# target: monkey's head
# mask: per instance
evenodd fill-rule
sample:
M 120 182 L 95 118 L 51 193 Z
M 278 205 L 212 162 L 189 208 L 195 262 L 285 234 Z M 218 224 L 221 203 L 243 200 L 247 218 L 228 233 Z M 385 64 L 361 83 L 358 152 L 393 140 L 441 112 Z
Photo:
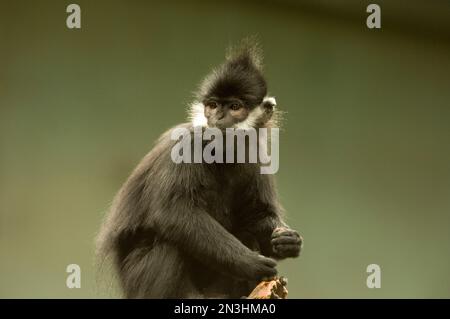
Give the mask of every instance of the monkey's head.
M 197 101 L 191 106 L 191 117 L 195 125 L 215 127 L 222 129 L 234 127 L 239 127 L 244 128 L 261 126 L 271 118 L 275 104 L 275 99 L 266 97 L 267 93 L 267 84 L 262 72 L 260 51 L 258 47 L 254 42 L 246 41 L 239 48 L 230 50 L 225 62 L 217 68 L 212 71 L 204 80 L 197 95 Z

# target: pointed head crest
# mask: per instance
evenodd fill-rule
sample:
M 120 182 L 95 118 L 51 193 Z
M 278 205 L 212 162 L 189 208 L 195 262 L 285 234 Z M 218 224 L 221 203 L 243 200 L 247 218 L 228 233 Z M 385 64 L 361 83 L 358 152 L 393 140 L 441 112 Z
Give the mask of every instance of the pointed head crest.
M 206 77 L 201 86 L 198 98 L 200 101 L 207 97 L 225 98 L 232 96 L 241 98 L 250 109 L 260 104 L 267 93 L 267 85 L 264 77 L 262 73 L 262 57 L 260 48 L 254 40 L 244 40 L 238 47 L 229 47 L 225 62 L 220 66 L 212 71 L 212 73 Z

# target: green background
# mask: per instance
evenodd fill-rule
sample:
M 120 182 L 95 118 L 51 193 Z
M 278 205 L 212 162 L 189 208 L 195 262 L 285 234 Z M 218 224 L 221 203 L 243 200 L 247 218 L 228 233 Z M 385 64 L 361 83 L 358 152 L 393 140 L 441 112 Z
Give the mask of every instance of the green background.
M 65 25 L 67 1 L 8 1 L 0 0 L 0 297 L 60 298 L 107 297 L 117 294 L 98 288 L 93 252 L 94 237 L 115 193 L 133 168 L 152 146 L 155 139 L 166 129 L 186 119 L 186 108 L 199 81 L 211 68 L 222 61 L 226 47 L 248 35 L 258 34 L 265 52 L 265 63 L 270 93 L 276 96 L 280 108 L 287 112 L 280 141 L 280 169 L 277 175 L 281 199 L 287 211 L 287 222 L 305 237 L 305 246 L 301 258 L 282 261 L 278 270 L 289 279 L 290 298 L 309 298 L 450 297 L 450 3 L 446 1 L 378 1 L 382 9 L 382 30 L 370 30 L 365 26 L 367 1 L 342 1 L 331 4 L 325 1 L 160 1 L 76 1 L 82 9 L 82 30 L 69 30 Z M 82 270 L 82 289 L 68 289 L 65 284 L 67 264 L 78 263 Z M 382 289 L 368 289 L 366 267 L 373 262 L 381 266 Z

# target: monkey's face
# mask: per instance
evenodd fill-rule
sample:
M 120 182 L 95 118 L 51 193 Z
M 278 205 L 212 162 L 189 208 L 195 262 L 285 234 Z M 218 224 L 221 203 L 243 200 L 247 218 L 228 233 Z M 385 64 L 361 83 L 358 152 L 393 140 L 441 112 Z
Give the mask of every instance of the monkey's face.
M 245 120 L 249 116 L 250 109 L 243 101 L 237 98 L 222 98 L 220 99 L 212 97 L 206 99 L 203 101 L 204 107 L 204 114 L 206 118 L 209 127 L 216 127 L 220 129 L 224 129 L 232 127 L 236 124 Z

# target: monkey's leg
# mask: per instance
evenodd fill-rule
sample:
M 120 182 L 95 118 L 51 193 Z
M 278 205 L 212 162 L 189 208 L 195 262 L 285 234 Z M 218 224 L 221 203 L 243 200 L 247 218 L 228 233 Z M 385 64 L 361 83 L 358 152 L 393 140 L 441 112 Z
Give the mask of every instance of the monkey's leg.
M 169 244 L 161 243 L 157 243 L 151 248 L 139 248 L 135 249 L 125 258 L 119 271 L 126 298 L 193 298 L 200 297 L 200 294 L 192 283 L 185 261 L 177 249 Z

